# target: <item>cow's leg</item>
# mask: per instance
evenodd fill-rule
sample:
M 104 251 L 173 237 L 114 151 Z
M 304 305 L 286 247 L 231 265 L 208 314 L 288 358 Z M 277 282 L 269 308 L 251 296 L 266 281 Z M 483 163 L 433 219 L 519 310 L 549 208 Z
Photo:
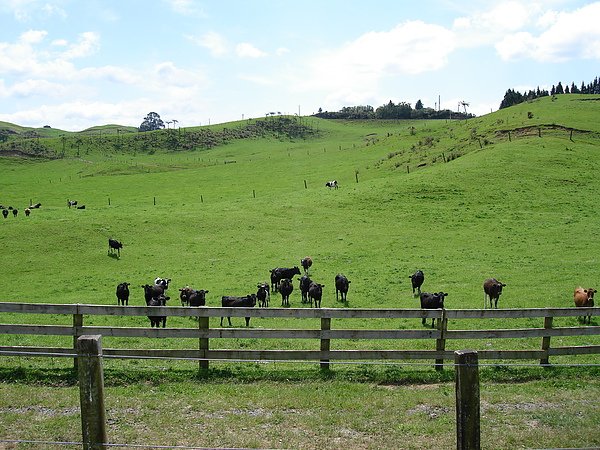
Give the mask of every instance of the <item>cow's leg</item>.
M 245 317 L 246 325 L 246 327 L 249 327 L 250 317 Z

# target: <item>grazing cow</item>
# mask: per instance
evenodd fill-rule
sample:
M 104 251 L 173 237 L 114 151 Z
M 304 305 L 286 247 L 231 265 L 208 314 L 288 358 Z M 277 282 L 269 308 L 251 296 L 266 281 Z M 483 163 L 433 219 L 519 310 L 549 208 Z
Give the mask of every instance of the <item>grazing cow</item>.
M 502 292 L 502 288 L 507 285 L 503 283 L 494 278 L 490 278 L 485 280 L 483 285 L 484 293 L 484 310 L 486 307 L 488 296 L 490 303 L 490 308 L 498 308 L 497 304 L 500 296 Z
M 307 276 L 305 275 L 299 278 L 299 287 L 301 294 L 302 299 L 302 303 L 304 304 L 308 303 L 308 293 L 310 285 L 313 281 Z
M 321 308 L 322 289 L 324 285 L 313 282 L 309 285 L 308 296 L 312 308 L 314 300 L 314 308 Z
M 118 305 L 126 306 L 128 305 L 129 293 L 129 287 L 130 283 L 126 282 L 124 282 L 117 285 L 116 292 L 117 301 Z
M 165 291 L 168 289 L 171 279 L 158 277 L 154 280 L 154 284 L 162 287 Z
M 286 306 L 289 307 L 289 297 L 293 290 L 293 287 L 292 280 L 288 278 L 285 278 L 280 281 L 279 291 L 281 295 L 282 299 L 282 306 Z
M 415 296 L 415 290 L 417 290 L 417 295 L 421 295 L 421 287 L 424 281 L 424 274 L 421 270 L 417 270 L 414 274 L 409 277 L 411 280 L 412 288 L 413 292 L 413 296 Z
M 574 292 L 574 302 L 576 307 L 594 307 L 594 302 L 593 298 L 597 290 L 592 288 L 585 289 L 581 287 L 577 287 Z M 587 323 L 590 324 L 591 322 L 591 315 L 583 316 L 583 322 L 585 325 L 587 317 Z
M 115 250 L 116 250 L 119 257 L 120 257 L 120 250 L 123 246 L 123 244 L 115 239 L 109 238 L 108 242 L 109 248 L 108 252 L 109 254 L 113 253 L 113 255 Z
M 313 262 L 311 258 L 312 257 L 306 257 L 302 259 L 301 260 L 301 266 L 303 267 L 305 275 L 309 274 L 308 273 L 308 270 L 312 265 Z
M 162 294 L 161 294 L 156 297 L 151 298 L 150 300 L 146 302 L 148 306 L 152 307 L 159 306 L 166 306 L 166 302 L 171 298 Z M 148 317 L 153 328 L 156 324 L 156 328 L 159 328 L 161 323 L 163 328 L 167 327 L 166 326 L 166 316 L 148 316 Z
M 255 307 L 257 298 L 255 293 L 241 297 L 233 296 L 222 296 L 222 307 Z M 250 317 L 245 317 L 246 325 L 248 328 L 250 320 Z M 232 326 L 230 316 L 227 316 L 229 326 Z M 221 317 L 220 325 L 222 328 L 223 317 Z
M 37 209 L 41 207 L 43 205 L 40 203 L 35 203 L 37 204 L 29 205 L 31 206 L 29 208 L 33 209 Z
M 14 217 L 17 217 L 18 213 L 18 209 L 16 208 L 15 207 L 12 211 Z
M 338 183 L 336 180 L 332 180 L 327 182 L 326 181 L 325 186 L 331 189 L 331 188 L 338 189 Z
M 419 297 L 420 297 L 421 309 L 444 309 L 444 298 L 449 294 L 442 292 L 438 293 L 421 293 Z M 426 318 L 424 316 L 421 323 L 425 326 L 426 324 Z M 436 318 L 432 318 L 432 328 L 434 327 L 435 319 Z M 438 327 L 439 325 L 439 318 L 438 320 Z
M 296 275 L 301 275 L 300 270 L 296 265 L 292 268 L 277 268 L 270 270 L 271 276 L 271 287 L 274 293 L 278 291 L 280 281 L 285 278 L 292 279 Z
M 77 206 L 78 202 L 75 200 L 67 200 L 67 205 L 70 209 L 73 206 Z
M 2 212 L 4 218 L 6 219 L 8 217 L 9 213 L 7 209 L 3 209 Z
M 25 208 L 24 212 L 25 212 L 26 217 L 30 217 L 29 216 L 31 212 L 30 208 Z
M 349 287 L 350 282 L 345 275 L 341 274 L 337 274 L 334 279 L 336 290 L 336 302 L 338 299 L 338 292 L 341 296 L 342 302 L 347 302 L 347 294 Z
M 258 302 L 260 307 L 268 307 L 269 303 L 270 296 L 270 292 L 269 285 L 266 283 L 261 283 L 257 285 L 258 290 L 256 294 Z
M 76 206 L 76 209 L 81 209 L 79 210 L 86 209 L 86 206 L 84 205 L 79 205 L 81 206 Z

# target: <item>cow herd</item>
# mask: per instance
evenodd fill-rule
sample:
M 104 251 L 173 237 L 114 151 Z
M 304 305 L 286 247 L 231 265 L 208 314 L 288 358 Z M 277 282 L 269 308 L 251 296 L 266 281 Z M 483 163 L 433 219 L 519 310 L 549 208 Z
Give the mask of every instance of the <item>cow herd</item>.
M 11 206 L 0 205 L 0 210 L 2 211 L 2 215 L 4 219 L 8 218 L 11 213 L 13 217 L 17 217 L 19 212 L 18 208 Z M 25 217 L 29 217 L 33 209 L 37 209 L 41 207 L 41 203 L 37 203 L 29 206 L 24 209 Z

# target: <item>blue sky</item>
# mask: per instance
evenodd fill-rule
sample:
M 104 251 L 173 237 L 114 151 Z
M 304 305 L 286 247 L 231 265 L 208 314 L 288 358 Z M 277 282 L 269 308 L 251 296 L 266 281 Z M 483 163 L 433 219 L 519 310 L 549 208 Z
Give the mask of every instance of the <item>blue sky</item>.
M 531 1 L 496 1 L 302 0 L 195 1 L 187 0 L 0 0 L 0 120 L 35 127 L 47 125 L 75 132 L 94 125 L 115 124 L 138 126 L 149 111 L 157 112 L 164 121 L 175 119 L 181 128 L 258 117 L 270 112 L 309 115 L 321 109 L 335 112 L 345 106 L 362 105 L 380 106 L 389 101 L 415 104 L 419 99 L 427 106 L 456 109 L 459 101 L 469 102 L 468 111 L 481 115 L 497 109 L 508 87 L 522 91 L 550 87 L 557 83 L 588 83 L 600 74 L 600 2 L 567 0 Z

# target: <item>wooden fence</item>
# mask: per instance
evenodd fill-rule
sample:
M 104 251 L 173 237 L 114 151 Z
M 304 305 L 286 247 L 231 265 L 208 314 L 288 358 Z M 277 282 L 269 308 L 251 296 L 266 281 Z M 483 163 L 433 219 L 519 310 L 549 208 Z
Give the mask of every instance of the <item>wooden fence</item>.
M 122 358 L 181 358 L 198 360 L 200 368 L 207 369 L 211 360 L 232 361 L 316 361 L 324 368 L 328 368 L 331 361 L 375 361 L 434 360 L 436 369 L 442 369 L 444 361 L 454 361 L 454 350 L 447 349 L 448 341 L 463 340 L 530 339 L 538 342 L 533 349 L 501 349 L 475 348 L 470 341 L 468 346 L 477 352 L 480 360 L 535 360 L 548 365 L 550 356 L 600 354 L 600 345 L 586 345 L 552 346 L 552 337 L 587 336 L 600 336 L 600 326 L 557 326 L 554 319 L 585 315 L 600 316 L 600 308 L 546 308 L 524 309 L 468 310 L 374 309 L 310 308 L 249 308 L 108 306 L 77 304 L 49 304 L 0 302 L 0 322 L 2 313 L 13 313 L 20 323 L 0 323 L 0 333 L 17 335 L 72 336 L 74 345 L 68 347 L 18 346 L 0 346 L 0 355 L 17 356 L 48 355 L 74 357 L 78 337 L 84 335 L 101 335 L 105 337 L 151 338 L 171 338 L 195 340 L 197 344 L 194 349 L 103 348 L 104 356 Z M 192 328 L 167 328 L 99 326 L 86 325 L 83 319 L 92 316 L 149 316 L 163 315 L 195 318 L 197 325 Z M 223 316 L 240 317 L 264 318 L 319 319 L 321 324 L 312 328 L 294 328 L 278 329 L 258 327 L 209 327 L 209 318 Z M 219 349 L 212 346 L 221 339 L 235 339 L 316 340 L 315 349 L 296 350 L 253 348 Z M 400 349 L 331 349 L 331 341 L 358 340 L 374 341 L 383 340 L 420 340 L 431 341 L 431 349 L 422 350 Z M 527 324 L 539 320 L 539 326 L 505 329 L 451 329 L 450 324 L 483 319 L 502 320 L 504 325 L 514 319 L 528 319 Z M 414 329 L 365 329 L 365 319 L 414 319 Z M 26 323 L 31 314 L 46 314 L 72 316 L 72 325 L 43 325 Z M 437 319 L 438 328 L 428 328 L 421 325 L 421 318 Z M 361 328 L 351 329 L 346 327 L 353 322 L 345 319 L 361 319 Z

